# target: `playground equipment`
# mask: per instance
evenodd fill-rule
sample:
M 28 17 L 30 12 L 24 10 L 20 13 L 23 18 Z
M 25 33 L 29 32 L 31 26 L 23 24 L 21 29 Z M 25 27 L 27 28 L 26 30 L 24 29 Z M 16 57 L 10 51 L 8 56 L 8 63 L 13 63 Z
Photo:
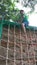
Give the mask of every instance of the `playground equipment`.
M 27 26 L 25 31 L 27 32 L 25 33 L 24 33 L 21 27 L 21 24 L 20 24 L 16 22 L 12 22 L 3 20 L 3 23 L 2 20 L 0 20 L 0 65 L 37 65 L 37 27 L 35 27 Z

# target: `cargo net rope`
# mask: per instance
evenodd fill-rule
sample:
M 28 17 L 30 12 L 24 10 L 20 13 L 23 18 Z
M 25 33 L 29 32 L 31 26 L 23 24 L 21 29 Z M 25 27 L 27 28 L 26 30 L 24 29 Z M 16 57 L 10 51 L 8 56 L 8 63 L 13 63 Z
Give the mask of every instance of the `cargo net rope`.
M 3 34 L 2 32 L 2 38 L 0 42 L 0 65 L 37 65 L 37 31 L 36 31 L 32 30 L 34 31 L 29 30 L 25 30 L 26 32 L 25 34 L 21 28 L 20 29 L 15 26 L 5 25 L 3 27 L 3 32 L 2 30 Z

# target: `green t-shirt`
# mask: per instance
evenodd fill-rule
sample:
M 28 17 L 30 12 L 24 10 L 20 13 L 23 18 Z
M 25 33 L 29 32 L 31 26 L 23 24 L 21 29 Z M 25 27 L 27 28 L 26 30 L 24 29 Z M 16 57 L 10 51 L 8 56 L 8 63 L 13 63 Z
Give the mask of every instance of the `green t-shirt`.
M 17 21 L 18 23 L 22 23 L 23 19 L 27 19 L 28 21 L 28 16 L 26 14 L 22 14 L 20 12 L 17 16 Z
M 23 15 L 19 13 L 17 16 L 17 20 L 16 18 L 17 22 L 22 23 L 23 19 Z

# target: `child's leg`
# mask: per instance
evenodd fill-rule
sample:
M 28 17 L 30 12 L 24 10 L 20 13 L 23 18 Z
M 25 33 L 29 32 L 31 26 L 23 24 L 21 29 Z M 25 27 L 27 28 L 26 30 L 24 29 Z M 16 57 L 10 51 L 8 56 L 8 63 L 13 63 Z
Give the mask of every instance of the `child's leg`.
M 22 28 L 25 34 L 26 31 L 25 26 L 25 25 L 26 24 L 22 23 Z

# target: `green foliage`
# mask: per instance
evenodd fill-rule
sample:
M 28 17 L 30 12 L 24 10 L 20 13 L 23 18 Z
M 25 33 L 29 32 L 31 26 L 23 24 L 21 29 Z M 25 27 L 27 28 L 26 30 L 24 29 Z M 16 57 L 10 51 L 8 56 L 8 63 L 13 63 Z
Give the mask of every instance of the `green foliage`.
M 0 0 L 0 18 L 3 14 L 3 16 L 5 20 L 10 20 L 11 18 L 14 22 L 15 21 L 19 20 L 19 9 L 16 8 L 15 10 L 15 2 L 18 2 L 20 0 Z M 12 3 L 12 1 L 13 1 L 13 2 Z M 17 14 L 18 14 L 18 15 L 17 16 Z
M 16 15 L 19 10 L 17 9 L 15 9 L 15 2 L 18 0 L 13 0 L 13 2 L 10 0 L 0 0 L 0 18 L 2 14 L 3 15 L 4 13 L 4 19 L 6 20 L 13 19 L 11 20 L 16 21 Z

